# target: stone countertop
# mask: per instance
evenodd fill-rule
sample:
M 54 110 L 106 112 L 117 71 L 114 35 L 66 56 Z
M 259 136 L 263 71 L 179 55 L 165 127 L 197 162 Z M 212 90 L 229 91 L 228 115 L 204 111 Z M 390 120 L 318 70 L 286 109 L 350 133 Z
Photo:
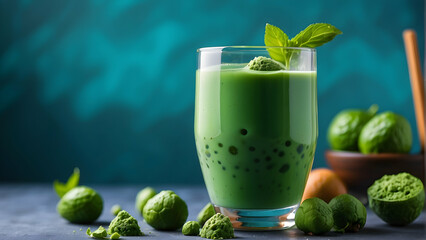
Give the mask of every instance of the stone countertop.
M 104 211 L 96 223 L 88 225 L 70 224 L 56 213 L 56 205 L 59 199 L 50 184 L 9 184 L 1 183 L 0 188 L 0 239 L 18 239 L 22 240 L 33 239 L 50 240 L 48 239 L 63 240 L 90 239 L 86 234 L 86 228 L 96 229 L 100 225 L 107 227 L 113 218 L 110 212 L 111 207 L 115 204 L 119 204 L 138 220 L 142 231 L 147 235 L 142 237 L 123 237 L 119 239 L 203 239 L 199 237 L 185 236 L 179 231 L 156 231 L 144 222 L 142 218 L 135 210 L 134 203 L 137 192 L 145 186 L 115 186 L 95 185 L 91 186 L 100 193 L 104 200 Z M 309 236 L 298 230 L 294 229 L 284 231 L 254 232 L 235 231 L 236 239 L 385 239 L 389 240 L 396 239 L 426 239 L 426 211 L 410 225 L 403 227 L 392 227 L 380 220 L 372 211 L 367 209 L 367 222 L 363 230 L 357 233 L 351 233 L 341 234 L 332 232 L 322 236 Z M 170 187 L 154 186 L 157 190 L 169 189 L 174 191 L 186 201 L 189 211 L 188 220 L 196 220 L 197 214 L 209 200 L 206 189 L 202 186 L 176 186 Z

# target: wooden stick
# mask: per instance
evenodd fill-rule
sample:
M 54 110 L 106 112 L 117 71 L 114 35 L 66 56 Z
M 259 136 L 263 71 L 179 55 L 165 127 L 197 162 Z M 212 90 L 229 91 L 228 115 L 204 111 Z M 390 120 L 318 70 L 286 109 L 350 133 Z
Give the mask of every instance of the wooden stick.
M 424 104 L 424 87 L 419 55 L 416 35 L 415 31 L 411 30 L 405 30 L 403 33 L 403 38 L 404 40 L 407 59 L 410 78 L 412 91 L 415 110 L 417 126 L 421 147 L 421 151 L 424 152 L 425 127 Z

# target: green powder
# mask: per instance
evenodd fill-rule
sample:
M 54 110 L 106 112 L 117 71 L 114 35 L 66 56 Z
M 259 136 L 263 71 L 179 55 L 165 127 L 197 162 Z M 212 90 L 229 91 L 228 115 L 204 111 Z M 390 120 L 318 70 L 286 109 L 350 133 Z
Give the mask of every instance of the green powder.
M 369 195 L 373 198 L 388 201 L 400 201 L 404 200 L 409 199 L 419 194 L 423 190 L 423 186 L 421 181 L 417 178 L 407 173 L 401 173 L 396 175 L 386 175 L 381 178 L 374 183 L 368 190 Z

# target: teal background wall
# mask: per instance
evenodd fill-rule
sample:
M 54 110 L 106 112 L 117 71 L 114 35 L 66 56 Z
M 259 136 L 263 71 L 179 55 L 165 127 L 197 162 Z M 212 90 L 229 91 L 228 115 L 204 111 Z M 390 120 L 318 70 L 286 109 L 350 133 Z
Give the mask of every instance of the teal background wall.
M 419 151 L 419 146 L 404 48 L 401 33 L 406 28 L 413 28 L 419 33 L 420 51 L 424 51 L 424 2 L 420 0 L 373 1 L 369 0 L 351 1 L 328 0 L 316 1 L 223 1 L 215 0 L 161 1 L 153 0 L 135 1 L 121 0 L 111 1 L 89 0 L 66 1 L 42 0 L 35 1 L 27 0 L 6 1 L 2 0 L 0 7 L 0 181 L 51 181 L 56 178 L 63 180 L 71 173 L 74 166 L 81 167 L 83 182 L 98 183 L 202 184 L 202 179 L 193 138 L 193 119 L 196 59 L 196 49 L 200 47 L 232 45 L 262 45 L 265 22 L 277 25 L 292 37 L 312 22 L 325 22 L 333 24 L 344 32 L 332 42 L 318 49 L 319 142 L 313 167 L 326 167 L 323 155 L 326 148 L 326 130 L 331 119 L 339 111 L 346 108 L 367 108 L 376 102 L 382 111 L 389 110 L 405 115 L 415 131 L 413 152 Z

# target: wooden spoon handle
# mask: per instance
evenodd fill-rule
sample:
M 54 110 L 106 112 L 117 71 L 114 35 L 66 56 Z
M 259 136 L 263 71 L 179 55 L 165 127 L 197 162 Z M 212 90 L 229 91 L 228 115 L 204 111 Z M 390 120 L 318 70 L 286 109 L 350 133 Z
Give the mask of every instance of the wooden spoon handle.
M 424 87 L 419 55 L 416 35 L 415 31 L 411 30 L 405 30 L 403 33 L 403 37 L 404 41 L 409 71 L 413 97 L 416 117 L 417 127 L 420 140 L 421 148 L 422 152 L 424 152 L 425 127 L 424 104 Z

